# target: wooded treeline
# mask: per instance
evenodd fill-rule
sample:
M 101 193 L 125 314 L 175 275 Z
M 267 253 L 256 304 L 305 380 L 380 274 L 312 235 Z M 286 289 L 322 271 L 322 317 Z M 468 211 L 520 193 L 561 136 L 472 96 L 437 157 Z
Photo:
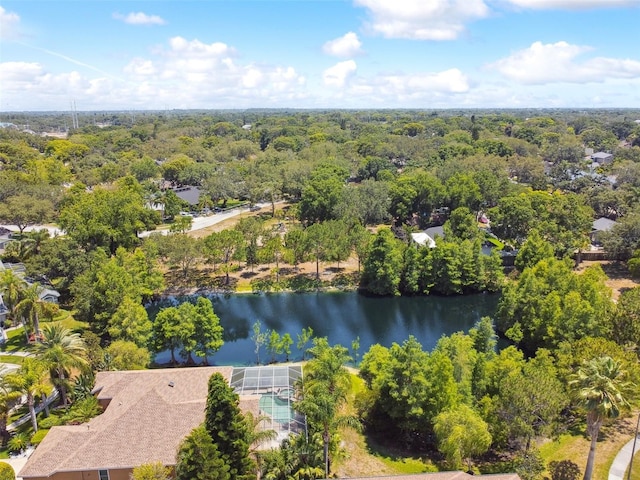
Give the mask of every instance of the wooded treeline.
M 367 387 L 358 398 L 358 418 L 370 434 L 398 438 L 410 449 L 437 451 L 455 468 L 486 452 L 522 451 L 518 458 L 531 469 L 537 468 L 531 442 L 573 425 L 577 413 L 589 412 L 588 430 L 595 438 L 602 422 L 638 396 L 628 379 L 638 378 L 639 288 L 625 291 L 615 304 L 600 266 L 576 274 L 570 256 L 589 245 L 593 219 L 604 216 L 617 223 L 598 239 L 612 258 L 626 263 L 632 274 L 640 273 L 640 111 L 578 111 L 433 112 L 415 111 L 186 112 L 96 113 L 61 140 L 37 135 L 65 124 L 63 114 L 11 114 L 6 120 L 35 131 L 7 128 L 0 129 L 0 220 L 23 232 L 7 245 L 3 260 L 24 262 L 30 279 L 59 289 L 63 306 L 70 306 L 92 331 L 83 334 L 92 368 L 146 368 L 152 351 L 170 350 L 189 364 L 214 352 L 223 344 L 218 318 L 206 299 L 163 310 L 152 324 L 142 304 L 164 292 L 168 280 L 196 278 L 205 266 L 220 275 L 223 288 L 237 267 L 249 272 L 261 264 L 274 267 L 271 277 L 254 282 L 255 291 L 297 288 L 290 278 L 280 278 L 280 266 L 316 262 L 315 278 L 301 288 L 318 288 L 321 262 L 336 264 L 357 257 L 358 272 L 344 282 L 375 295 L 463 294 L 482 291 L 502 291 L 494 326 L 514 344 L 496 353 L 493 320 L 484 318 L 470 333 L 443 337 L 433 352 L 424 352 L 414 338 L 390 347 L 373 346 L 364 356 L 360 370 Z M 319 374 L 306 389 L 332 392 L 300 405 L 311 420 L 311 437 L 291 440 L 263 464 L 266 473 L 291 464 L 318 477 L 329 471 L 328 457 L 339 454 L 338 426 L 359 424 L 337 414 L 347 398 L 342 364 L 349 358 L 345 351 L 317 339 L 311 352 Z M 233 228 L 198 239 L 190 235 L 182 210 L 210 211 L 242 202 L 272 204 L 271 214 L 244 218 Z M 18 319 L 27 288 L 7 269 L 0 279 L 0 287 L 12 319 Z M 614 410 L 593 400 L 600 392 L 588 379 L 606 375 L 619 401 Z M 410 234 L 432 225 L 443 225 L 444 238 L 436 238 L 434 249 L 412 243 Z M 184 204 L 170 187 L 195 186 L 202 192 L 198 206 Z M 55 221 L 66 234 L 52 238 L 43 232 L 23 233 L 29 226 Z M 499 252 L 517 252 L 514 271 L 505 277 Z M 174 233 L 140 238 L 140 232 L 169 222 Z M 611 163 L 593 163 L 585 149 L 613 153 Z M 38 332 L 37 316 L 26 316 L 28 328 Z M 190 440 L 208 443 L 205 433 Z

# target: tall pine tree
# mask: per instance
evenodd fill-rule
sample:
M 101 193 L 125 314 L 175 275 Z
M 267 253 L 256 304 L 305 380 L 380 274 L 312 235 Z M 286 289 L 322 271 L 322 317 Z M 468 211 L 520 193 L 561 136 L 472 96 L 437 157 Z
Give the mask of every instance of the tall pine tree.
M 239 399 L 237 394 L 229 387 L 227 382 L 221 374 L 217 373 L 210 377 L 208 387 L 208 394 L 206 408 L 205 427 L 225 462 L 229 467 L 229 472 L 232 479 L 252 479 L 253 463 L 249 456 L 249 432 L 243 416 L 239 408 Z

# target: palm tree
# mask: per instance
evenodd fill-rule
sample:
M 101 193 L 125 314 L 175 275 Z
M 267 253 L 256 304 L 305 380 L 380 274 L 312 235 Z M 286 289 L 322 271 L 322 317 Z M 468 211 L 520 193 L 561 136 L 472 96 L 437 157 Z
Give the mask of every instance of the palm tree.
M 63 406 L 68 405 L 67 390 L 67 381 L 69 374 L 69 370 L 73 368 L 83 368 L 88 366 L 88 362 L 86 358 L 86 346 L 84 341 L 78 333 L 72 333 L 70 330 L 59 324 L 49 324 L 44 326 L 41 342 L 37 344 L 35 350 L 37 357 L 49 366 L 51 379 L 53 383 L 59 391 Z
M 358 430 L 362 427 L 357 417 L 350 415 L 343 415 L 339 413 L 346 402 L 350 384 L 350 375 L 344 364 L 350 360 L 347 349 L 340 345 L 330 347 L 326 338 L 314 339 L 314 346 L 310 349 L 313 359 L 309 361 L 304 370 L 304 383 L 297 388 L 302 389 L 302 400 L 297 404 L 297 408 L 306 415 L 310 424 L 321 430 L 324 449 L 324 460 L 325 478 L 328 478 L 330 471 L 330 461 L 329 450 L 331 434 L 339 428 L 346 427 Z
M 7 427 L 9 412 L 17 400 L 21 397 L 21 393 L 14 390 L 11 384 L 7 380 L 8 372 L 6 366 L 0 366 L 0 437 L 4 446 L 9 438 Z
M 23 289 L 21 296 L 22 298 L 16 306 L 16 312 L 29 322 L 35 339 L 38 339 L 40 334 L 40 316 L 44 315 L 52 317 L 58 311 L 58 306 L 41 298 L 41 294 L 44 289 L 37 282 Z
M 277 438 L 277 433 L 272 429 L 266 429 L 262 427 L 267 421 L 271 420 L 271 417 L 264 415 L 255 416 L 251 411 L 244 414 L 245 421 L 247 425 L 249 448 L 249 454 L 254 460 L 256 467 L 256 474 L 257 480 L 260 480 L 260 476 L 262 468 L 262 457 L 259 450 L 262 445 Z
M 35 399 L 41 396 L 45 398 L 46 405 L 46 398 L 51 392 L 52 388 L 48 378 L 48 369 L 46 364 L 36 358 L 28 357 L 23 360 L 23 362 L 19 369 L 14 373 L 7 375 L 6 381 L 12 386 L 14 390 L 26 396 L 32 424 L 34 432 L 38 432 L 38 427 L 35 406 Z
M 622 410 L 629 406 L 628 396 L 633 394 L 635 385 L 625 380 L 626 372 L 621 368 L 620 364 L 608 356 L 602 356 L 585 362 L 571 378 L 569 384 L 579 405 L 587 411 L 587 432 L 591 439 L 591 444 L 584 476 L 584 480 L 591 480 L 593 472 L 598 435 L 604 420 L 617 418 Z
M 10 311 L 10 316 L 14 321 L 17 317 L 17 313 L 16 308 L 22 298 L 22 293 L 27 286 L 26 282 L 21 278 L 15 274 L 13 270 L 7 269 L 0 272 L 0 294 L 2 294 L 5 305 Z

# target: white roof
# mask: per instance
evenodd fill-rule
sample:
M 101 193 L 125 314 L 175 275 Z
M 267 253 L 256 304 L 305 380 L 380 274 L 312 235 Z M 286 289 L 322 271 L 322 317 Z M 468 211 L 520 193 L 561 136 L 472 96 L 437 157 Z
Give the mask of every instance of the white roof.
M 422 246 L 427 246 L 430 248 L 435 248 L 436 244 L 435 240 L 428 235 L 427 233 L 423 232 L 419 232 L 417 233 L 411 233 L 411 236 L 414 242 Z

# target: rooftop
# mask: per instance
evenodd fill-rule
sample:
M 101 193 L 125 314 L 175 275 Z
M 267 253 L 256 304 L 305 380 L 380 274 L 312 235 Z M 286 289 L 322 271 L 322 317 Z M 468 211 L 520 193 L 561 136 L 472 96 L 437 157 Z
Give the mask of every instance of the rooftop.
M 103 413 L 83 425 L 53 427 L 19 474 L 23 478 L 52 476 L 56 472 L 126 468 L 131 468 L 148 462 L 159 461 L 166 465 L 173 465 L 179 443 L 197 426 L 203 422 L 209 378 L 213 373 L 220 373 L 227 379 L 231 377 L 232 367 L 196 367 L 191 368 L 106 372 L 98 372 L 96 379 L 97 398 L 107 406 Z

